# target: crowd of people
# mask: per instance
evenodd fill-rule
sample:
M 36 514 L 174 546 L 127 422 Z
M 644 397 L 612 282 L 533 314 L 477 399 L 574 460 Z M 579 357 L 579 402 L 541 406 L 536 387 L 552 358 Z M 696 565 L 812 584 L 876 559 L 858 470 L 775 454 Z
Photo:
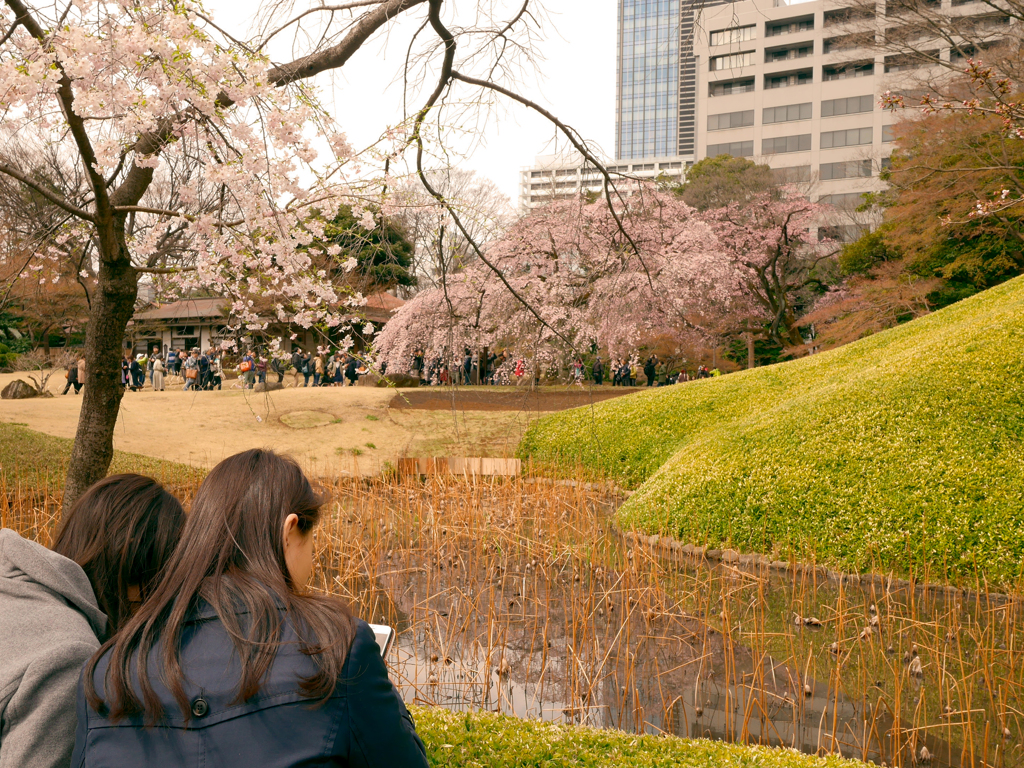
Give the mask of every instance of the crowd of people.
M 215 349 L 202 350 L 195 348 L 187 351 L 183 349 L 171 349 L 164 355 L 156 348 L 151 354 L 126 352 L 121 362 L 121 385 L 131 391 L 140 391 L 148 382 L 153 391 L 165 391 L 170 376 L 181 381 L 175 382 L 185 391 L 199 391 L 220 390 L 224 387 L 226 369 L 237 374 L 236 387 L 251 389 L 258 383 L 266 383 L 269 376 L 275 376 L 277 384 L 284 384 L 285 376 L 292 373 L 294 387 L 353 386 L 369 369 L 355 356 L 339 352 L 331 354 L 323 352 L 314 354 L 297 348 L 289 358 L 266 356 L 252 349 L 245 350 L 233 365 L 226 362 L 226 352 Z M 84 361 L 81 372 L 72 376 L 69 368 L 69 384 L 84 379 Z
M 50 548 L 0 528 L 0 766 L 27 768 L 200 765 L 242 768 L 253 766 L 347 765 L 427 768 L 425 749 L 403 700 L 391 681 L 372 629 L 337 598 L 307 589 L 314 570 L 314 537 L 324 501 L 294 461 L 257 448 L 225 459 L 202 482 L 186 518 L 181 503 L 155 480 L 138 475 L 113 475 L 87 489 L 64 517 Z
M 529 367 L 523 358 L 514 358 L 505 351 L 483 355 L 465 348 L 459 365 L 458 360 L 450 362 L 439 356 L 427 359 L 422 349 L 416 350 L 410 363 L 410 371 L 425 387 L 452 384 L 506 385 L 519 382 L 528 372 Z M 638 355 L 614 358 L 607 364 L 597 355 L 588 366 L 581 357 L 574 358 L 569 369 L 570 380 L 580 384 L 592 381 L 597 387 L 609 383 L 613 386 L 664 386 L 719 375 L 718 369 L 710 370 L 701 364 L 691 375 L 686 369 L 672 370 L 668 362 L 652 354 L 642 364 Z

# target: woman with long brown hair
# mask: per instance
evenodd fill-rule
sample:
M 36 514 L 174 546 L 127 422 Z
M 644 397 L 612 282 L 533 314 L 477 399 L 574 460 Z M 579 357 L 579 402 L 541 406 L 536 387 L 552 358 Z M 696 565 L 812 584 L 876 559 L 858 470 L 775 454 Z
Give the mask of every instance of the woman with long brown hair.
M 319 520 L 322 501 L 295 462 L 265 450 L 249 450 L 218 463 L 200 487 L 179 544 L 153 594 L 119 634 L 104 645 L 86 667 L 79 698 L 79 723 L 73 766 L 154 765 L 282 768 L 303 765 L 426 767 L 425 751 L 405 706 L 389 679 L 372 631 L 338 599 L 304 592 L 313 569 L 313 532 Z
M 110 476 L 88 488 L 66 515 L 50 550 L 7 529 L 0 530 L 0 765 L 22 768 L 64 768 L 71 757 L 76 727 L 75 698 L 82 667 L 109 633 L 116 632 L 145 597 L 178 540 L 185 517 L 179 502 L 154 479 L 132 474 Z

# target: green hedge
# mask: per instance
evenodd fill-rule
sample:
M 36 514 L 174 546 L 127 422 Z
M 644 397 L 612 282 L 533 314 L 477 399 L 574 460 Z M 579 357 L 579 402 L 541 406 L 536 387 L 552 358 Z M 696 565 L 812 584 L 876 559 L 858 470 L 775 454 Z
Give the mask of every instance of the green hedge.
M 557 464 L 578 464 L 639 489 L 620 509 L 619 520 L 624 527 L 674 535 L 688 541 L 822 561 L 848 570 L 891 569 L 925 578 L 973 581 L 976 575 L 1007 586 L 1018 580 L 1024 555 L 1024 280 L 1019 278 L 918 320 L 832 351 L 778 365 L 628 396 L 550 416 L 532 425 L 520 446 L 520 455 Z
M 417 729 L 426 744 L 431 766 L 442 768 L 662 768 L 857 768 L 866 764 L 836 757 L 818 758 L 792 750 L 730 744 L 702 739 L 691 740 L 672 737 L 638 736 L 620 731 L 556 725 L 490 713 L 457 713 L 439 708 L 412 707 Z

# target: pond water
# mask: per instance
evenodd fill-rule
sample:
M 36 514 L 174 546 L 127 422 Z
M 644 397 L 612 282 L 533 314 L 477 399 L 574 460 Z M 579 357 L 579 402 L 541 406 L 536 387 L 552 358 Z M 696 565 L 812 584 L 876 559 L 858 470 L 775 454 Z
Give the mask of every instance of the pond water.
M 625 541 L 609 523 L 617 499 L 610 491 L 515 480 L 488 484 L 461 482 L 338 486 L 340 510 L 322 555 L 324 585 L 351 598 L 364 618 L 397 626 L 400 638 L 388 664 L 406 700 L 468 710 L 482 709 L 561 722 L 793 747 L 809 753 L 835 753 L 890 765 L 977 766 L 1024 766 L 1022 699 L 1021 615 L 1019 601 L 836 582 L 813 572 L 797 573 L 704 562 Z

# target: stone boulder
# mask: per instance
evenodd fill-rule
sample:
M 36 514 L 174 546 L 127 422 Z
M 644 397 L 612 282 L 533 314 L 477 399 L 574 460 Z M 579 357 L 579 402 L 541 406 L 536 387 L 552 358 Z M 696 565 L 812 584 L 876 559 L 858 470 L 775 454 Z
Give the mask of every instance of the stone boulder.
M 0 394 L 0 398 L 5 399 L 27 399 L 41 396 L 39 391 L 30 384 L 22 380 L 14 380 L 5 387 Z
M 376 373 L 371 371 L 359 377 L 357 381 L 357 386 L 374 387 L 379 386 L 383 386 L 381 377 Z
M 264 392 L 275 391 L 284 389 L 284 383 L 269 382 L 259 382 L 254 385 L 253 390 L 255 392 Z
M 399 388 L 411 388 L 420 386 L 420 381 L 418 377 L 401 373 L 388 374 L 377 382 L 375 386 L 382 387 L 391 386 Z

